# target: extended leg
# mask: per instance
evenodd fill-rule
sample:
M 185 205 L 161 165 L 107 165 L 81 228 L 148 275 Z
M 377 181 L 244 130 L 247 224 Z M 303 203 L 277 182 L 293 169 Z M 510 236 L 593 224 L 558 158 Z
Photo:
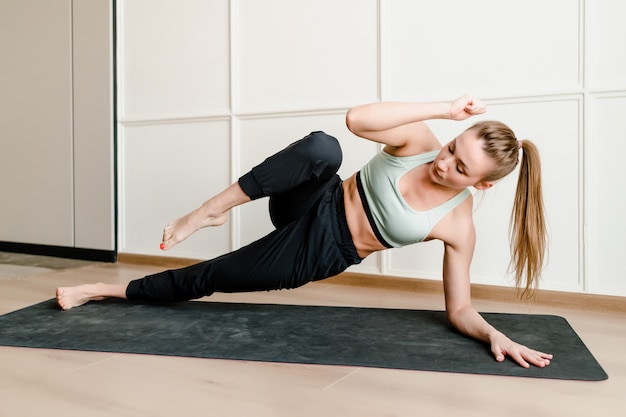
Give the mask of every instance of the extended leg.
M 347 227 L 337 212 L 337 202 L 343 203 L 340 180 L 336 178 L 320 199 L 317 204 L 295 221 L 236 251 L 185 268 L 161 272 L 130 282 L 126 292 L 128 300 L 166 302 L 176 302 L 199 298 L 217 292 L 241 292 L 285 289 L 298 287 L 313 280 L 317 280 L 337 274 L 353 263 L 360 262 L 360 258 L 352 255 L 357 253 L 352 247 L 350 255 L 346 256 L 346 243 L 338 244 L 338 235 L 347 236 L 347 246 L 352 245 Z
M 127 284 L 108 284 L 98 283 L 96 284 L 87 284 L 71 287 L 61 287 L 56 289 L 56 297 L 58 305 L 64 310 L 68 310 L 74 307 L 82 305 L 90 301 L 97 301 L 110 297 L 126 299 Z
M 57 302 L 65 310 L 91 301 L 111 297 L 126 298 L 133 300 L 170 302 L 194 299 L 216 292 L 258 291 L 297 287 L 309 282 L 338 274 L 350 265 L 361 262 L 354 247 L 343 211 L 343 194 L 340 179 L 336 177 L 313 207 L 296 220 L 245 247 L 217 258 L 181 269 L 166 271 L 132 281 L 127 285 L 91 284 L 57 289 Z

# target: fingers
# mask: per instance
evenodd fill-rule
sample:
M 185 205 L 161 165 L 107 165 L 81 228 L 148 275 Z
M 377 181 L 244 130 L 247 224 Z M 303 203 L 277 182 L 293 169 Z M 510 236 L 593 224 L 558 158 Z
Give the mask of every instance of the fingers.
M 529 368 L 530 367 L 529 363 L 525 360 L 524 354 L 523 356 L 522 353 L 517 350 L 509 354 L 513 360 L 514 360 L 521 366 L 525 368 Z
M 466 95 L 467 99 L 467 103 L 465 109 L 465 111 L 471 115 L 476 115 L 484 113 L 487 111 L 487 107 L 485 103 L 478 99 L 473 98 L 471 95 Z
M 544 367 L 550 365 L 553 355 L 540 352 L 532 350 L 528 350 L 530 351 L 526 357 L 526 360 L 532 364 L 538 367 Z
M 531 364 L 540 368 L 550 365 L 553 355 L 531 349 L 526 346 L 513 341 L 504 335 L 498 332 L 494 336 L 491 342 L 491 350 L 498 362 L 502 362 L 506 356 L 508 356 L 522 367 L 529 368 Z
M 504 351 L 498 346 L 492 348 L 492 352 L 497 362 L 503 362 L 506 356 Z
M 519 352 L 515 351 L 516 352 L 512 352 L 508 353 L 508 356 L 518 364 L 524 368 L 529 368 L 530 364 L 526 361 L 523 355 Z M 498 360 L 498 358 L 495 359 L 502 363 L 502 360 Z
M 467 112 L 472 115 L 476 115 L 485 113 L 487 110 L 487 108 L 485 104 L 479 101 L 474 103 L 473 103 L 469 106 L 466 109 Z
M 509 356 L 513 360 L 521 366 L 525 368 L 529 368 L 531 364 L 538 367 L 542 368 L 550 365 L 553 355 L 533 350 L 521 345 L 517 348 L 513 348 L 509 351 L 505 351 L 499 348 L 494 349 L 493 353 L 497 361 L 500 362 L 504 361 L 505 356 Z
M 455 100 L 451 103 L 450 118 L 454 120 L 464 120 L 472 116 L 484 113 L 487 111 L 487 107 L 485 103 L 469 94 L 465 94 Z

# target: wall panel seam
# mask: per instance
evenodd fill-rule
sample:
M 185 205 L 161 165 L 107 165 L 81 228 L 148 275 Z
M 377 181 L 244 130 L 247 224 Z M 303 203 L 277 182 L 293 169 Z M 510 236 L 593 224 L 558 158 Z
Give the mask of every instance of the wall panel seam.
M 240 168 L 240 155 L 241 151 L 239 118 L 235 116 L 236 111 L 239 107 L 240 81 L 238 74 L 239 63 L 240 45 L 238 33 L 239 29 L 239 0 L 230 0 L 229 5 L 229 95 L 229 111 L 230 129 L 229 133 L 230 137 L 230 175 L 231 183 L 236 181 Z M 231 209 L 230 218 L 230 247 L 233 251 L 237 249 L 241 246 L 241 213 L 238 207 Z
M 116 63 L 116 82 L 117 86 L 116 93 L 116 145 L 116 165 L 115 174 L 117 177 L 116 192 L 117 216 L 117 227 L 116 246 L 119 251 L 127 250 L 125 243 L 126 227 L 125 177 L 124 173 L 125 159 L 125 145 L 124 147 L 125 133 L 123 121 L 125 113 L 125 98 L 126 94 L 125 83 L 125 30 L 124 2 L 122 1 L 115 7 L 116 31 L 115 37 Z
M 586 218 L 587 214 L 586 193 L 586 173 L 585 175 L 586 167 L 586 128 L 587 124 L 585 118 L 587 114 L 586 110 L 587 106 L 587 98 L 584 94 L 579 102 L 578 129 L 578 190 L 579 194 L 578 207 L 578 248 L 579 252 L 578 261 L 578 283 L 583 292 L 588 290 L 587 278 L 586 239 Z
M 119 124 L 127 127 L 136 126 L 152 126 L 168 124 L 181 124 L 200 123 L 220 121 L 230 121 L 232 115 L 228 114 L 221 114 L 217 115 L 195 116 L 167 116 L 154 118 L 136 119 L 118 119 Z
M 71 180 L 71 196 L 72 200 L 71 204 L 72 212 L 71 216 L 72 220 L 71 224 L 72 226 L 72 246 L 75 247 L 77 238 L 76 229 L 77 225 L 76 220 L 77 203 L 76 198 L 76 155 L 75 148 L 76 144 L 75 137 L 75 129 L 76 131 L 75 120 L 76 116 L 75 111 L 75 79 L 75 73 L 74 68 L 75 62 L 74 39 L 74 28 L 75 24 L 74 19 L 74 0 L 69 1 L 70 25 L 69 32 L 70 52 L 70 63 L 69 67 L 70 75 L 70 105 L 71 109 L 70 138 L 71 144 L 70 148 L 71 158 L 70 176 Z

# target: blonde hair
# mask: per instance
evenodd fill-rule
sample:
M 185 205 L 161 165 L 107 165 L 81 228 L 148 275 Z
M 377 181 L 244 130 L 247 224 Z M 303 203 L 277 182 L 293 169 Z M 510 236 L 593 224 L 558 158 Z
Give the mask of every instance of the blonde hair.
M 482 181 L 497 181 L 512 172 L 518 164 L 520 150 L 522 153 L 519 174 L 509 228 L 511 251 L 511 259 L 510 266 L 514 272 L 516 287 L 522 291 L 521 296 L 527 298 L 532 296 L 537 285 L 543 267 L 547 242 L 547 238 L 541 180 L 541 164 L 537 147 L 529 140 L 518 140 L 512 130 L 503 123 L 495 121 L 480 121 L 467 130 L 476 130 L 477 136 L 484 140 L 483 149 L 496 163 L 496 167 Z

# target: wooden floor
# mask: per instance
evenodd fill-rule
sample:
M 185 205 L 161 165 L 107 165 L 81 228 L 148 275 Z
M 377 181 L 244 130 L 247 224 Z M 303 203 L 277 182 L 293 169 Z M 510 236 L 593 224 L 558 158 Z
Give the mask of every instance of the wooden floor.
M 290 416 L 362 416 L 447 416 L 551 416 L 624 416 L 626 384 L 626 315 L 622 313 L 590 312 L 580 310 L 476 300 L 475 305 L 479 311 L 486 311 L 559 314 L 567 319 L 609 375 L 609 380 L 600 382 L 584 382 L 347 367 L 279 364 L 122 354 L 0 347 L 0 417 L 35 416 L 186 416 Z M 116 264 L 96 264 L 63 270 L 6 266 L 4 276 L 0 264 L 0 315 L 52 298 L 56 287 L 87 282 L 124 282 L 157 271 L 163 267 L 120 263 Z M 296 290 L 242 295 L 216 295 L 212 299 L 222 301 L 287 303 L 428 309 L 443 309 L 441 296 L 395 289 L 377 289 L 320 282 Z

